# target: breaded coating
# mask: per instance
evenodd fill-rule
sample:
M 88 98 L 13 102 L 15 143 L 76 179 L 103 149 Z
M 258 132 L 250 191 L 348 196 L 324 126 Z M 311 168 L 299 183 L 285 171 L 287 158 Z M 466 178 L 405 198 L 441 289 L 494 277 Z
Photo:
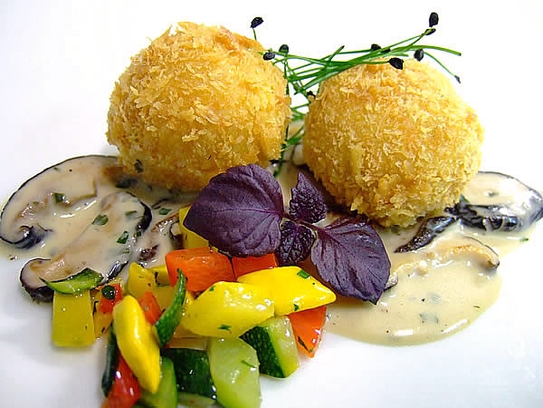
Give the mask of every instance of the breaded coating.
M 466 184 L 477 172 L 480 166 L 483 130 L 475 113 L 460 97 L 447 76 L 425 63 L 407 60 L 402 71 L 387 64 L 361 65 L 343 72 L 323 82 L 305 120 L 306 133 L 303 140 L 303 151 L 307 164 L 324 186 L 339 202 L 387 227 L 396 225 L 404 227 L 415 223 L 419 217 L 434 214 L 457 202 Z
M 278 157 L 290 116 L 290 99 L 286 94 L 286 82 L 279 68 L 262 58 L 263 47 L 256 41 L 231 32 L 222 27 L 211 27 L 190 23 L 179 23 L 177 27 L 167 31 L 132 59 L 132 63 L 120 77 L 112 92 L 108 120 L 107 140 L 118 147 L 121 163 L 128 174 L 140 174 L 147 182 L 188 191 L 198 190 L 204 187 L 213 176 L 234 166 L 252 163 L 267 165 L 270 160 Z

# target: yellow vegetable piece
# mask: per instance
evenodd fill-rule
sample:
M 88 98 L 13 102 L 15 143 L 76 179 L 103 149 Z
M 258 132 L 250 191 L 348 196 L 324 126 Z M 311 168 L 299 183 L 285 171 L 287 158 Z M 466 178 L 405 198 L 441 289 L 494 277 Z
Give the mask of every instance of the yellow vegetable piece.
M 171 284 L 168 272 L 167 267 L 164 263 L 163 265 L 156 266 L 151 268 L 150 270 L 154 273 L 155 280 L 158 285 L 164 285 L 171 286 Z
M 127 287 L 128 292 L 136 298 L 138 298 L 143 295 L 146 291 L 152 290 L 156 286 L 155 277 L 154 273 L 149 269 L 143 267 L 134 262 L 130 264 L 128 276 Z
M 210 245 L 207 240 L 184 226 L 183 222 L 191 206 L 187 206 L 183 207 L 179 210 L 179 226 L 181 234 L 182 244 L 185 249 L 202 247 Z
M 160 360 L 160 352 L 159 347 L 152 329 L 153 327 L 147 320 L 137 300 L 132 295 L 126 295 L 121 302 L 115 305 L 113 312 L 113 322 L 117 339 L 117 343 L 121 353 L 130 368 L 137 378 L 141 386 L 152 393 L 156 392 L 159 386 L 161 373 Z
M 90 291 L 84 291 L 75 295 L 54 292 L 53 303 L 52 340 L 54 345 L 61 347 L 78 347 L 87 346 L 93 344 L 95 340 L 94 324 Z
M 267 288 L 270 292 L 275 306 L 275 316 L 286 315 L 295 312 L 313 308 L 331 303 L 336 300 L 336 296 L 334 292 L 322 284 L 302 269 L 296 266 L 287 266 L 261 270 L 243 275 L 238 278 L 238 282 L 245 283 Z
M 260 287 L 253 285 L 236 282 L 218 282 L 209 288 L 187 306 L 185 313 L 181 320 L 184 327 L 194 333 L 204 336 L 227 338 L 237 337 L 256 325 L 274 315 L 274 307 L 268 291 L 265 287 Z
M 183 306 L 182 317 L 180 323 L 177 327 L 173 334 L 173 338 L 180 339 L 198 336 L 189 330 L 184 326 L 186 311 L 190 304 L 194 302 L 195 298 L 194 294 L 189 291 L 185 291 L 185 301 Z
M 90 290 L 91 295 L 91 299 L 93 312 L 93 316 L 95 337 L 99 338 L 107 332 L 112 322 L 112 313 L 106 313 L 102 312 L 98 306 L 102 300 L 103 296 L 102 291 L 98 289 Z

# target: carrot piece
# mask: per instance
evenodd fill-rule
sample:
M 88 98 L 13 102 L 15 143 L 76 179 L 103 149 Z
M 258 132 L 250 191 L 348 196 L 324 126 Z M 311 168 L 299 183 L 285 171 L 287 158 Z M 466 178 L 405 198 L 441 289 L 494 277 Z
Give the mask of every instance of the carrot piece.
M 259 270 L 273 268 L 278 266 L 278 262 L 275 254 L 271 253 L 263 256 L 257 257 L 252 256 L 244 257 L 233 257 L 232 262 L 234 273 L 237 278 L 247 273 L 254 272 Z
M 165 257 L 165 261 L 172 286 L 177 282 L 179 269 L 186 276 L 186 290 L 197 292 L 205 290 L 213 284 L 220 281 L 234 281 L 236 280 L 229 257 L 212 250 L 208 247 L 201 247 L 197 248 L 182 249 L 169 252 Z
M 141 396 L 141 388 L 136 377 L 130 369 L 123 357 L 119 354 L 119 360 L 112 387 L 107 397 L 104 401 L 101 407 L 104 408 L 129 408 L 134 406 Z
M 320 342 L 326 317 L 326 306 L 320 306 L 315 308 L 301 311 L 289 314 L 288 317 L 291 323 L 294 335 L 299 349 L 309 357 L 313 357 L 317 349 Z
M 101 289 L 101 297 L 100 301 L 98 305 L 98 310 L 104 313 L 112 313 L 114 305 L 120 301 L 123 297 L 122 289 L 120 283 L 111 283 L 104 285 Z
M 146 291 L 138 298 L 138 302 L 142 309 L 148 322 L 154 325 L 161 315 L 162 311 L 159 304 L 157 299 L 154 294 L 150 291 Z

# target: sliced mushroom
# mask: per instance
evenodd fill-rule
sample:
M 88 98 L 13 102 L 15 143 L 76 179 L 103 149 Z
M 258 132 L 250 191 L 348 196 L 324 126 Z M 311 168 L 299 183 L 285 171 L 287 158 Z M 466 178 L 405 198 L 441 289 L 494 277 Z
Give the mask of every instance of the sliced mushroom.
M 33 299 L 41 301 L 52 301 L 53 291 L 45 286 L 44 281 L 53 281 L 63 279 L 76 274 L 86 269 L 90 269 L 103 275 L 103 282 L 107 282 L 118 274 L 131 259 L 138 237 L 148 228 L 152 217 L 150 208 L 133 195 L 126 192 L 118 192 L 105 197 L 100 204 L 100 210 L 79 236 L 71 243 L 57 252 L 50 260 L 42 258 L 31 260 L 24 265 L 20 275 L 20 279 L 23 286 Z
M 72 158 L 47 168 L 24 183 L 9 199 L 0 216 L 0 238 L 9 243 L 23 249 L 28 249 L 40 243 L 46 243 L 49 250 L 47 257 L 70 242 L 80 233 L 81 229 L 76 223 L 86 225 L 93 219 L 95 211 L 92 207 L 102 199 L 115 192 L 124 191 L 132 193 L 144 203 L 154 208 L 156 216 L 163 217 L 160 213 L 164 208 L 161 204 L 166 202 L 177 203 L 186 203 L 195 199 L 195 193 L 183 193 L 149 185 L 136 178 L 123 174 L 115 156 L 90 155 Z
M 450 212 L 461 220 L 462 224 L 475 228 L 491 231 L 516 232 L 524 230 L 528 228 L 543 217 L 543 199 L 541 194 L 513 177 L 497 172 L 480 172 L 467 186 L 464 197 Z
M 390 274 L 399 273 L 401 270 L 406 269 L 421 274 L 426 274 L 433 268 L 439 267 L 450 262 L 461 261 L 468 261 L 485 273 L 490 273 L 495 271 L 498 267 L 500 263 L 499 256 L 493 248 L 472 237 L 468 237 L 459 233 L 448 233 L 445 237 L 442 236 L 431 244 L 419 250 L 416 257 L 408 258 L 409 260 L 398 265 Z
M 172 232 L 172 228 L 179 223 L 178 208 L 176 208 L 177 211 L 172 215 L 161 219 L 150 229 L 140 244 L 140 249 L 137 262 L 145 266 L 151 266 L 157 263 L 163 263 L 165 255 L 170 251 L 177 248 L 175 236 Z
M 405 252 L 418 250 L 432 242 L 438 235 L 445 231 L 445 229 L 456 221 L 456 217 L 449 215 L 447 216 L 439 216 L 427 219 L 422 222 L 416 234 L 408 243 L 401 246 L 396 249 L 395 252 Z
M 0 216 L 0 238 L 5 241 L 18 247 L 26 249 L 30 248 L 54 235 L 60 241 L 53 246 L 62 246 L 73 238 L 72 231 L 79 232 L 72 224 L 75 217 L 86 222 L 93 216 L 93 211 L 86 211 L 95 204 L 100 197 L 98 189 L 101 180 L 108 177 L 107 170 L 117 165 L 117 158 L 108 156 L 84 156 L 70 159 L 47 168 L 24 183 L 9 199 Z

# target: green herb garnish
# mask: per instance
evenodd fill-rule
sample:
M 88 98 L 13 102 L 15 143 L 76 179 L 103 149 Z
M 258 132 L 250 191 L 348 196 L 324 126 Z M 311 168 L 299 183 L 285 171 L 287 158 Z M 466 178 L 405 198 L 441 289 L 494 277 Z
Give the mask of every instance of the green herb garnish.
M 129 237 L 129 233 L 128 231 L 124 231 L 121 236 L 117 239 L 117 243 L 122 244 L 126 244 L 126 241 L 127 243 Z
M 61 203 L 62 203 L 66 201 L 66 195 L 62 193 L 56 192 L 52 194 L 54 195 L 53 196 L 56 204 Z
M 159 211 L 159 214 L 162 215 L 166 215 L 171 212 L 171 209 L 169 208 L 161 207 Z
M 92 225 L 105 225 L 109 221 L 107 215 L 103 214 L 100 214 L 96 216 L 92 223 Z
M 115 299 L 116 292 L 115 288 L 111 285 L 105 285 L 101 290 L 101 292 L 104 298 L 111 301 Z
M 432 12 L 429 17 L 429 27 L 419 34 L 383 47 L 373 43 L 369 48 L 358 50 L 345 50 L 343 45 L 332 53 L 320 58 L 307 57 L 290 53 L 289 46 L 285 44 L 281 45 L 278 50 L 270 49 L 263 53 L 263 58 L 281 67 L 288 84 L 287 89 L 287 95 L 301 95 L 305 100 L 291 107 L 292 115 L 292 123 L 303 120 L 308 107 L 317 91 L 320 83 L 327 79 L 353 67 L 365 64 L 389 64 L 397 69 L 403 69 L 404 59 L 413 57 L 420 62 L 425 56 L 433 60 L 460 83 L 460 77 L 451 72 L 433 53 L 440 52 L 460 56 L 461 53 L 450 48 L 420 43 L 424 38 L 435 33 L 439 18 L 437 13 Z M 280 167 L 284 160 L 285 151 L 290 147 L 298 145 L 302 141 L 304 129 L 302 125 L 297 131 L 290 133 L 288 129 L 282 145 L 280 157 L 277 161 L 279 167 L 276 173 L 280 171 Z M 255 28 L 264 22 L 261 17 L 255 17 L 252 21 L 250 26 L 256 38 Z

